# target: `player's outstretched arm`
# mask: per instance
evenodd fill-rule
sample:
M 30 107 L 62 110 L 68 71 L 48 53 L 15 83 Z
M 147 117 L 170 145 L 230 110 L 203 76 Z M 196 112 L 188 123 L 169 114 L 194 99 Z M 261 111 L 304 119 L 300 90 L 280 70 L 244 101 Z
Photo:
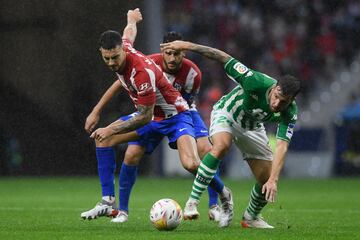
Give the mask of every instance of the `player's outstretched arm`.
M 120 81 L 117 80 L 112 84 L 104 94 L 96 105 L 86 119 L 84 129 L 89 133 L 91 133 L 100 120 L 100 115 L 103 109 L 110 101 L 120 90 L 121 89 L 121 85 Z
M 122 37 L 127 39 L 133 44 L 135 40 L 137 33 L 137 26 L 136 24 L 142 20 L 142 15 L 139 8 L 137 8 L 133 10 L 129 10 L 127 14 L 127 24 L 125 28 L 124 27 L 123 35 Z
M 224 64 L 229 61 L 232 57 L 228 54 L 225 52 L 218 49 L 198 44 L 186 41 L 182 41 L 178 40 L 172 42 L 160 44 L 160 47 L 163 52 L 163 50 L 172 49 L 181 51 L 186 50 L 192 51 L 214 60 L 218 61 L 223 64 Z
M 279 178 L 280 173 L 283 167 L 285 161 L 285 157 L 288 149 L 289 143 L 286 141 L 279 139 L 278 138 L 276 146 L 275 155 L 272 164 L 272 168 L 270 176 L 267 182 L 263 185 L 262 189 L 262 193 L 265 193 L 265 199 L 270 202 L 275 202 L 276 197 L 277 193 L 277 185 Z
M 147 106 L 143 105 L 138 105 L 137 108 L 139 114 L 133 117 L 126 121 L 122 122 L 117 125 L 113 125 L 109 126 L 113 129 L 115 134 L 117 134 L 126 133 L 137 129 L 145 125 L 151 121 L 153 117 L 154 109 L 154 105 Z
M 155 105 L 146 106 L 144 105 L 138 105 L 137 109 L 138 109 L 139 114 L 133 117 L 126 121 L 123 121 L 117 124 L 112 124 L 104 128 L 100 128 L 96 130 L 92 133 L 90 137 L 97 140 L 101 142 L 106 139 L 113 135 L 127 133 L 135 130 L 145 125 L 151 121 L 153 116 L 154 108 Z

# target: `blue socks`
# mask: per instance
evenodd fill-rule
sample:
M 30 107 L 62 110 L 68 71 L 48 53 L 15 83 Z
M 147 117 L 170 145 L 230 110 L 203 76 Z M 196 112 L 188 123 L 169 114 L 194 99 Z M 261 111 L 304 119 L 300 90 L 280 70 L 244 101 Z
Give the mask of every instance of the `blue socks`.
M 209 199 L 209 207 L 213 206 L 213 205 L 217 204 L 218 194 L 221 193 L 224 188 L 224 184 L 222 180 L 220 179 L 219 168 L 210 183 L 208 187 Z
M 124 163 L 122 163 L 119 179 L 119 210 L 129 212 L 128 207 L 129 200 L 132 188 L 136 180 L 137 174 L 138 166 L 131 166 L 127 165 Z
M 98 172 L 100 180 L 102 191 L 102 196 L 115 196 L 114 185 L 115 187 L 114 178 L 114 174 L 116 166 L 115 155 L 115 150 L 111 147 L 96 147 L 96 155 L 98 163 Z M 131 192 L 133 186 L 136 180 L 138 168 L 138 166 L 129 166 L 122 162 L 119 179 L 119 209 L 128 212 L 128 205 Z M 221 193 L 224 187 L 224 183 L 222 181 L 219 176 L 219 172 L 218 171 L 212 180 L 209 185 L 208 191 L 209 195 L 209 207 L 217 204 L 218 193 Z
M 102 196 L 115 196 L 114 185 L 115 187 L 114 178 L 114 173 L 116 168 L 115 153 L 114 149 L 111 147 L 96 147 L 96 155 L 98 162 L 98 172 L 100 180 L 102 191 Z M 136 179 L 138 166 L 129 166 L 122 162 L 119 179 L 119 209 L 128 212 L 128 205 L 131 191 Z
M 209 204 L 209 208 L 213 206 L 218 204 L 218 193 L 213 188 L 209 186 L 208 188 Z M 221 192 L 224 186 L 223 182 L 220 180 L 219 175 L 219 168 L 214 177 L 215 179 L 215 177 L 219 178 L 219 182 L 218 180 L 215 180 L 214 186 L 217 186 L 218 190 L 221 189 Z
M 115 158 L 115 152 L 113 148 L 111 147 L 96 147 L 96 155 L 98 162 L 98 174 L 99 174 L 102 191 L 102 196 L 115 196 L 114 187 L 114 173 L 116 165 Z

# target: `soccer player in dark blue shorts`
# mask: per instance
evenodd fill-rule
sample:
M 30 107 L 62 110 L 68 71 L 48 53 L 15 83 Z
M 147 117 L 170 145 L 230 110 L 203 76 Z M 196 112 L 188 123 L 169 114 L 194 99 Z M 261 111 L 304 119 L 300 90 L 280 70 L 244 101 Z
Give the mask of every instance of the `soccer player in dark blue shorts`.
M 206 139 L 210 146 L 203 154 L 207 153 L 211 147 L 207 137 L 201 137 L 195 141 L 195 134 L 191 111 L 193 110 L 191 97 L 195 94 L 183 94 L 171 85 L 170 80 L 153 60 L 134 49 L 132 45 L 135 39 L 136 31 L 136 23 L 142 18 L 139 9 L 128 11 L 128 23 L 124 31 L 123 38 L 116 31 L 107 31 L 102 34 L 100 41 L 100 49 L 103 59 L 110 69 L 114 71 L 118 78 L 102 97 L 86 119 L 85 130 L 90 133 L 96 144 L 96 154 L 98 162 L 98 169 L 102 191 L 102 201 L 93 208 L 80 214 L 83 219 L 94 219 L 101 216 L 117 216 L 111 222 L 123 222 L 128 220 L 128 209 L 122 209 L 127 208 L 129 196 L 137 174 L 137 164 L 146 152 L 151 153 L 163 137 L 167 136 L 172 147 L 177 147 L 182 165 L 188 171 L 195 174 L 199 163 L 198 149 L 199 139 Z M 93 130 L 99 121 L 101 111 L 115 94 L 119 92 L 123 88 L 127 90 L 137 109 L 139 114 L 134 114 L 126 119 L 119 119 L 106 127 Z M 120 211 L 115 210 L 114 172 L 116 164 L 113 145 L 129 143 L 120 172 Z M 215 177 L 210 186 L 219 194 L 222 204 L 232 202 L 231 191 L 225 187 L 219 177 Z M 198 74 L 191 68 L 186 78 L 191 85 L 195 84 L 194 78 Z M 198 218 L 199 214 L 194 205 L 194 211 L 183 218 L 194 219 Z M 169 66 L 174 66 L 174 60 L 168 62 Z

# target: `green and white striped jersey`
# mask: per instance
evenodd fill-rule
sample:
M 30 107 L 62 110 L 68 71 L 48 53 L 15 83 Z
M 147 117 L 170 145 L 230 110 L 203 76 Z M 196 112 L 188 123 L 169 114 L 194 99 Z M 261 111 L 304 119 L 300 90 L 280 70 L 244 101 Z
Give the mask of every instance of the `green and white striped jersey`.
M 278 122 L 278 127 L 276 137 L 283 140 L 290 142 L 297 117 L 297 106 L 294 100 L 285 111 L 275 113 L 270 111 L 269 102 L 269 92 L 276 83 L 277 81 L 265 74 L 249 69 L 237 60 L 233 58 L 226 63 L 224 67 L 227 74 L 230 78 L 239 84 L 231 92 L 224 96 L 214 105 L 214 109 L 221 109 L 227 111 L 232 118 L 244 129 L 249 130 L 253 130 L 261 126 L 261 123 L 268 122 Z

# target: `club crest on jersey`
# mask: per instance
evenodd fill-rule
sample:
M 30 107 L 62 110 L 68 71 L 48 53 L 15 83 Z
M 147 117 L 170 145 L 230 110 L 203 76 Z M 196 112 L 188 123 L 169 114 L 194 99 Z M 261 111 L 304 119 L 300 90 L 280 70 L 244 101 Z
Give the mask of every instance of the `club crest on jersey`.
M 290 139 L 291 139 L 293 134 L 295 124 L 290 123 L 289 125 L 288 123 L 288 127 L 286 133 L 286 137 Z
M 178 83 L 174 83 L 174 85 L 173 85 L 176 90 L 181 91 L 182 88 L 180 84 Z
M 248 68 L 244 65 L 238 62 L 238 63 L 235 64 L 233 68 L 238 72 L 241 74 L 245 74 L 248 70 Z

